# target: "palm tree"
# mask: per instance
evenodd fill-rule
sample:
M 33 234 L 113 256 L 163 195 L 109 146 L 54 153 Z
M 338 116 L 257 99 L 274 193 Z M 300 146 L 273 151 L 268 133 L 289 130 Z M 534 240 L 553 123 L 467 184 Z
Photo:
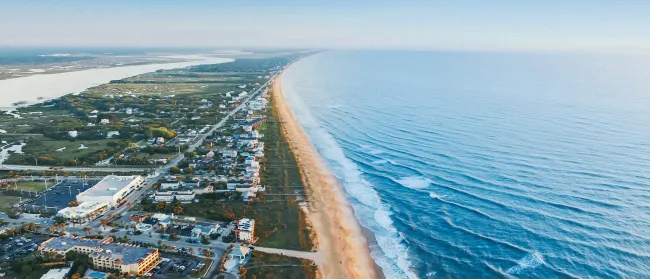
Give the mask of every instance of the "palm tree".
M 88 237 L 89 235 L 89 234 L 92 230 L 92 228 L 90 227 L 84 227 L 83 230 L 86 234 Z

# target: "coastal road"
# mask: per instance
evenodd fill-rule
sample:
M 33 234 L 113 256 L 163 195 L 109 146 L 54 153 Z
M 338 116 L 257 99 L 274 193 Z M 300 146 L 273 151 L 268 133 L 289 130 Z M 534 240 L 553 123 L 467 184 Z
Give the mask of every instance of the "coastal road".
M 151 168 L 139 167 L 100 167 L 55 167 L 57 170 L 73 172 L 104 172 L 108 173 L 123 172 L 142 172 L 146 171 L 151 170 Z M 2 164 L 4 165 L 0 165 L 0 170 L 4 170 L 23 171 L 27 170 L 34 171 L 46 171 L 55 170 L 50 166 L 41 166 L 19 165 L 6 165 Z
M 279 73 L 276 73 L 268 80 L 262 85 L 254 91 L 237 107 L 228 113 L 224 118 L 214 125 L 205 133 L 199 135 L 197 140 L 193 143 L 188 146 L 187 152 L 191 152 L 201 145 L 205 139 L 215 131 L 220 128 L 235 114 L 245 107 L 248 102 L 255 97 L 265 88 L 272 83 L 275 78 Z M 171 166 L 175 166 L 182 160 L 184 159 L 184 154 L 180 154 L 171 160 L 168 164 L 158 170 L 161 172 L 167 172 Z

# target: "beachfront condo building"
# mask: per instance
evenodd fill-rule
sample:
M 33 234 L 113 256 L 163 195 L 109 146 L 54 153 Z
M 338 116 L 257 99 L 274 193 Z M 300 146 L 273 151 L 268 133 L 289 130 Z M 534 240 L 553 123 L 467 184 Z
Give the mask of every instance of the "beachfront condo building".
M 44 253 L 53 253 L 63 255 L 72 250 L 77 253 L 89 255 L 94 268 L 103 271 L 116 271 L 141 276 L 148 272 L 159 263 L 160 257 L 158 249 L 138 247 L 134 245 L 114 243 L 111 237 L 100 240 L 88 239 L 84 239 L 76 237 L 59 237 L 52 238 L 42 243 L 39 247 L 39 252 Z
M 237 222 L 237 228 L 234 230 L 238 239 L 242 242 L 246 242 L 251 243 L 254 239 L 254 230 L 255 220 L 247 218 L 244 218 L 238 221 Z

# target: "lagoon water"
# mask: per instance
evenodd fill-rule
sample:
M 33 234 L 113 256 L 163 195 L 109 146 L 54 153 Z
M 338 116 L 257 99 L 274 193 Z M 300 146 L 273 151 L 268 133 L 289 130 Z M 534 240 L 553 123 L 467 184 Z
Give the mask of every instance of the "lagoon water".
M 206 57 L 195 55 L 187 55 L 185 56 L 175 56 L 178 58 L 184 58 L 191 59 L 190 61 L 169 63 L 138 65 L 118 67 L 90 69 L 71 72 L 48 74 L 40 74 L 24 77 L 10 79 L 0 80 L 0 109 L 12 110 L 12 104 L 16 102 L 24 101 L 28 103 L 36 103 L 39 97 L 47 99 L 55 98 L 72 93 L 78 93 L 88 88 L 113 81 L 137 75 L 162 69 L 169 69 L 180 68 L 204 64 L 215 64 L 233 61 L 235 59 L 227 58 Z
M 289 104 L 314 145 L 343 184 L 361 224 L 372 231 L 378 242 L 371 247 L 373 256 L 388 278 L 650 278 L 650 84 L 650 60 L 647 56 L 591 54 L 527 54 L 440 52 L 370 52 L 337 51 L 321 53 L 304 59 L 291 66 L 285 74 L 283 85 Z

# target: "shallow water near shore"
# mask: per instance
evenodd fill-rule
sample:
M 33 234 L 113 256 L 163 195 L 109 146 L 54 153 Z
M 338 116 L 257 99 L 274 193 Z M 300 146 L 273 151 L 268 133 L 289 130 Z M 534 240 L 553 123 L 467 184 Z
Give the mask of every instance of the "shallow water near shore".
M 650 60 L 647 56 L 588 54 L 528 54 L 417 52 L 354 52 L 338 51 L 317 54 L 297 62 L 287 70 L 282 81 L 284 94 L 296 118 L 315 147 L 344 186 L 359 222 L 374 234 L 377 243 L 371 246 L 372 256 L 388 278 L 586 278 L 650 278 L 646 265 L 650 260 L 650 173 L 650 80 Z

